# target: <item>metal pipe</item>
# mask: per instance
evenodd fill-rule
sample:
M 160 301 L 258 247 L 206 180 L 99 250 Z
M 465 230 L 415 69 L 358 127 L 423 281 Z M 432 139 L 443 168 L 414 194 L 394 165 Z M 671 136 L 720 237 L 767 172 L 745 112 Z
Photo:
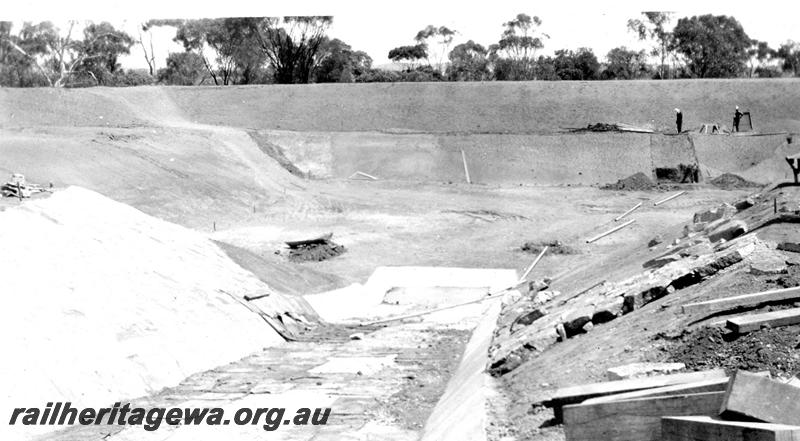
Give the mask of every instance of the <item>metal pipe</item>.
M 625 217 L 629 214 L 631 213 L 642 206 L 642 202 L 639 202 L 638 204 L 621 215 L 615 218 L 614 221 L 616 222 Z
M 522 282 L 526 279 L 529 274 L 541 259 L 549 248 L 549 246 L 545 246 L 529 267 L 527 269 L 519 280 L 518 284 Z
M 492 299 L 500 299 L 504 297 L 499 294 L 518 288 L 520 283 L 515 286 L 506 288 L 500 291 L 494 293 L 490 293 L 485 297 L 479 299 L 457 304 L 421 312 L 398 316 L 366 322 L 362 322 L 360 326 L 368 326 L 385 323 L 428 315 L 437 312 L 451 309 L 462 306 L 478 303 Z
M 591 243 L 603 237 L 613 233 L 635 222 L 635 219 L 631 219 L 625 223 L 613 228 L 612 229 L 598 235 L 589 239 L 587 239 L 586 243 Z
M 681 191 L 681 192 L 666 198 L 660 201 L 654 203 L 655 206 L 657 206 L 661 204 L 671 200 L 681 195 L 687 192 L 685 191 Z

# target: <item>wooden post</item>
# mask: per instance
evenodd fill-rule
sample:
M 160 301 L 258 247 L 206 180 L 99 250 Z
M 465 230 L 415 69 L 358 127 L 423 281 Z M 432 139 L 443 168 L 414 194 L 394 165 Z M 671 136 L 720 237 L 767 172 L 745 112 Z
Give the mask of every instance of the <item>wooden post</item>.
M 635 222 L 635 219 L 631 219 L 625 223 L 613 228 L 612 229 L 591 238 L 586 241 L 587 243 L 591 243 L 603 237 L 613 233 Z
M 627 211 L 614 219 L 615 222 L 618 221 L 634 211 L 642 206 L 642 202 L 640 202 L 632 208 Z
M 686 193 L 686 191 L 682 191 L 678 193 L 664 199 L 653 204 L 656 206 L 660 205 Z
M 469 173 L 468 167 L 464 150 L 462 149 L 461 151 L 462 155 L 462 159 L 466 178 L 466 182 L 471 185 L 471 181 Z
M 535 259 L 532 263 L 527 269 L 519 280 L 517 284 L 524 282 L 527 277 L 549 248 L 549 246 L 545 246 L 540 253 Z
M 18 194 L 19 201 L 21 202 L 23 198 L 22 191 L 19 181 L 18 183 L 17 181 L 16 186 Z

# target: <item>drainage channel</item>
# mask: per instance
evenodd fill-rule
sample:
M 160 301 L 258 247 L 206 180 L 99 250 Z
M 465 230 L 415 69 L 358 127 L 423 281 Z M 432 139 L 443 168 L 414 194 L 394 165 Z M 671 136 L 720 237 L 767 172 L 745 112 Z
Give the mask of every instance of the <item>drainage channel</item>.
M 361 319 L 386 317 L 479 298 L 496 285 L 508 284 L 517 278 L 514 271 L 447 269 L 398 269 L 382 269 L 355 293 L 336 292 L 310 297 L 309 302 L 325 317 L 324 303 L 332 302 L 339 306 L 327 310 L 328 315 L 339 317 L 338 323 L 320 327 L 311 338 L 265 349 L 233 363 L 191 376 L 176 386 L 130 402 L 132 407 L 152 408 L 222 408 L 227 420 L 241 409 L 284 408 L 286 413 L 276 421 L 267 422 L 264 417 L 254 424 L 192 425 L 170 425 L 163 422 L 156 430 L 146 430 L 145 426 L 102 425 L 96 426 L 76 426 L 44 436 L 39 439 L 132 441 L 139 440 L 179 441 L 188 440 L 251 440 L 263 438 L 312 441 L 341 440 L 483 440 L 489 379 L 484 371 L 488 349 L 500 307 L 497 301 L 484 302 L 435 313 L 417 319 L 380 326 L 363 327 L 354 324 Z M 292 419 L 300 408 L 331 408 L 325 424 L 294 425 Z M 424 278 L 407 278 L 409 271 Z

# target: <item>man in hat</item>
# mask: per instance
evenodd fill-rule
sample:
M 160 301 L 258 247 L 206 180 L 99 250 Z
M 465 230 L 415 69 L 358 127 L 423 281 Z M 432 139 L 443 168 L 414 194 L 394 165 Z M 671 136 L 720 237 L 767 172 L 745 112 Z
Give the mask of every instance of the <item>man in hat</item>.
M 739 132 L 739 125 L 741 118 L 744 115 L 740 111 L 738 106 L 735 107 L 735 112 L 733 122 L 734 130 L 735 132 Z
M 675 108 L 676 115 L 676 119 L 677 133 L 681 133 L 682 125 L 682 120 L 683 118 L 681 110 L 677 108 Z

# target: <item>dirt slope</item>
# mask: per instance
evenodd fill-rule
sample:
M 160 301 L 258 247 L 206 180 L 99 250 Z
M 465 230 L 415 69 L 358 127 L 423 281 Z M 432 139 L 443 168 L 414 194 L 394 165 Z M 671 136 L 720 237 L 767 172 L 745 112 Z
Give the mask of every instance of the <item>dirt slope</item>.
M 262 348 L 282 344 L 284 340 L 243 302 L 244 295 L 268 294 L 270 313 L 288 311 L 303 313 L 293 306 L 295 301 L 282 296 L 229 259 L 224 252 L 202 234 L 171 224 L 82 188 L 70 187 L 51 196 L 0 212 L 0 242 L 4 247 L 0 259 L 0 280 L 3 286 L 2 349 L 13 357 L 5 359 L 0 370 L 0 387 L 3 404 L 41 405 L 51 401 L 70 401 L 79 406 L 96 406 L 151 393 L 163 387 L 174 385 L 190 374 L 233 361 Z
M 24 173 L 31 182 L 52 183 L 57 186 L 78 185 L 94 190 L 153 215 L 188 226 L 210 230 L 218 223 L 219 227 L 263 213 L 265 208 L 276 204 L 287 206 L 304 205 L 308 199 L 299 192 L 306 186 L 263 152 L 245 131 L 233 128 L 196 124 L 186 119 L 184 114 L 160 88 L 98 89 L 80 90 L 34 89 L 20 92 L 3 89 L 0 93 L 3 126 L 11 125 L 0 138 L 0 152 L 3 158 L 0 169 L 3 174 Z
M 798 187 L 765 188 L 747 198 L 727 200 L 734 205 L 708 207 L 687 220 L 685 233 L 676 228 L 661 231 L 662 242 L 648 248 L 647 240 L 625 241 L 613 257 L 585 265 L 577 276 L 587 287 L 592 280 L 609 282 L 588 291 L 579 291 L 579 285 L 563 289 L 558 281 L 553 283 L 562 294 L 580 294 L 568 301 L 576 304 L 564 311 L 564 305 L 558 297 L 542 306 L 549 312 L 529 327 L 534 331 L 538 325 L 545 329 L 548 317 L 563 321 L 566 327 L 586 313 L 585 309 L 612 311 L 614 303 L 603 303 L 603 297 L 625 294 L 626 298 L 619 313 L 612 318 L 592 315 L 593 326 L 588 326 L 567 339 L 528 353 L 529 357 L 505 374 L 502 381 L 509 391 L 505 423 L 519 439 L 563 440 L 563 427 L 553 425 L 551 410 L 538 406 L 531 412 L 531 405 L 549 397 L 556 388 L 605 380 L 608 368 L 641 361 L 681 361 L 694 370 L 709 366 L 745 369 L 769 369 L 784 376 L 795 374 L 794 362 L 799 356 L 795 341 L 787 348 L 783 343 L 773 351 L 753 351 L 751 347 L 769 348 L 775 346 L 774 333 L 755 343 L 729 335 L 727 341 L 736 341 L 738 349 L 725 347 L 708 336 L 719 334 L 727 318 L 748 311 L 728 311 L 717 316 L 682 313 L 681 306 L 687 303 L 751 293 L 797 285 L 797 254 L 780 247 L 781 243 L 798 244 L 797 213 Z M 689 354 L 675 348 L 700 335 L 707 346 L 693 347 Z M 529 333 L 531 337 L 548 336 L 547 332 L 539 334 Z M 773 214 L 773 201 L 776 201 L 777 212 Z M 712 327 L 713 331 L 700 331 L 705 327 Z
M 564 127 L 583 127 L 594 122 L 621 122 L 640 125 L 654 123 L 656 127 L 674 129 L 673 107 L 680 107 L 684 114 L 684 128 L 694 128 L 704 123 L 717 122 L 730 126 L 734 105 L 752 113 L 755 128 L 761 131 L 800 130 L 800 115 L 795 104 L 798 97 L 800 80 L 737 80 L 570 82 L 421 83 L 247 87 L 199 90 L 195 88 L 172 88 L 167 91 L 193 119 L 209 123 L 261 129 L 348 131 L 402 129 L 426 132 L 552 132 Z
M 142 118 L 127 112 L 120 102 L 119 96 L 137 103 L 144 109 L 160 106 L 161 99 L 151 100 L 152 95 L 166 94 L 191 122 L 257 129 L 309 131 L 379 131 L 396 129 L 429 132 L 511 133 L 550 132 L 566 127 L 581 127 L 598 122 L 619 122 L 674 130 L 674 107 L 684 110 L 684 128 L 695 128 L 704 123 L 718 123 L 730 126 L 734 105 L 752 113 L 754 127 L 761 132 L 800 131 L 800 112 L 795 104 L 800 94 L 800 79 L 721 80 L 447 83 L 339 84 L 215 87 L 147 87 L 120 89 L 95 88 L 78 90 L 28 89 L 0 89 L 0 127 L 14 127 L 34 125 L 127 126 L 143 124 Z

